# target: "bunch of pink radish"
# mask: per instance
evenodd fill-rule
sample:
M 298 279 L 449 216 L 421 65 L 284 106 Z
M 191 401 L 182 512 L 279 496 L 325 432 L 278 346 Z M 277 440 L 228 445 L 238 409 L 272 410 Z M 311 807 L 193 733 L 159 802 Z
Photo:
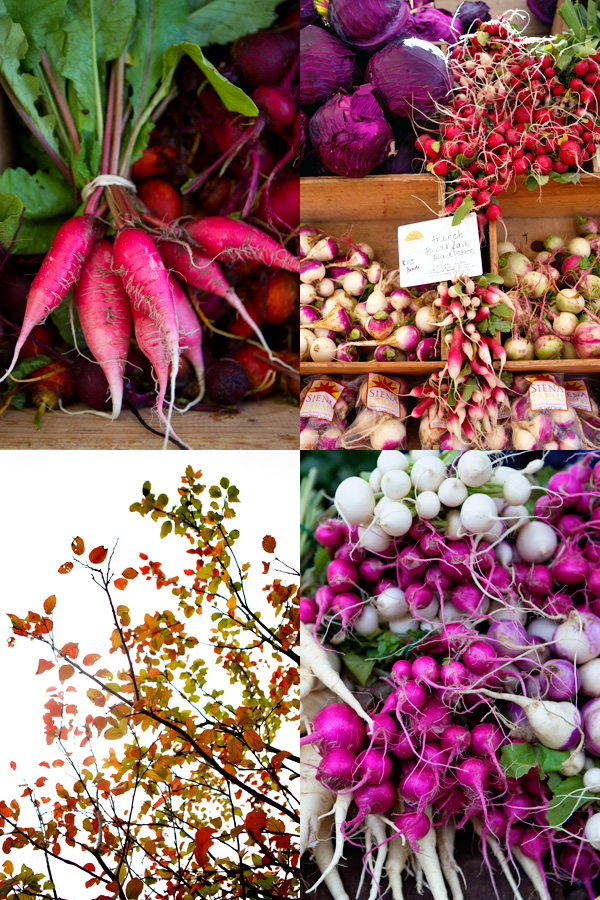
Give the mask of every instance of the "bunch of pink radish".
M 301 690 L 305 736 L 301 739 L 303 764 L 302 849 L 310 849 L 334 899 L 346 899 L 341 865 L 351 845 L 361 850 L 373 900 L 384 891 L 384 870 L 394 900 L 402 898 L 401 871 L 413 871 L 425 878 L 435 900 L 460 900 L 465 896 L 453 852 L 455 836 L 467 828 L 466 839 L 478 839 L 493 883 L 505 876 L 517 899 L 527 895 L 529 881 L 541 900 L 549 900 L 548 879 L 584 883 L 591 900 L 596 897 L 592 882 L 600 872 L 600 465 L 598 455 L 584 455 L 544 484 L 535 479 L 544 462 L 539 459 L 519 471 L 476 450 L 458 454 L 382 452 L 371 473 L 348 477 L 337 486 L 334 502 L 340 517 L 321 522 L 314 537 L 329 553 L 322 584 L 315 588 L 313 569 L 302 601 Z
M 271 354 L 262 333 L 224 277 L 218 261 L 256 260 L 264 265 L 299 272 L 299 261 L 274 239 L 248 223 L 217 216 L 189 221 L 184 225 L 157 229 L 143 224 L 140 218 L 126 213 L 116 216 L 116 235 L 113 244 L 103 238 L 105 227 L 94 214 L 85 214 L 68 220 L 59 230 L 30 290 L 22 327 L 6 377 L 10 374 L 31 331 L 59 306 L 73 287 L 84 336 L 91 352 L 106 376 L 112 399 L 112 418 L 119 416 L 123 394 L 123 376 L 133 327 L 139 348 L 152 364 L 158 386 L 157 411 L 166 426 L 165 442 L 171 431 L 170 417 L 175 396 L 175 383 L 181 354 L 194 366 L 202 398 L 204 377 L 201 325 L 185 286 L 223 297 L 251 327 L 266 350 Z M 171 396 L 168 416 L 163 412 L 164 398 L 170 382 Z
M 442 334 L 448 349 L 447 362 L 441 371 L 433 373 L 425 384 L 414 387 L 411 394 L 420 400 L 410 415 L 420 420 L 420 437 L 423 448 L 464 449 L 470 446 L 499 451 L 510 446 L 509 434 L 502 422 L 508 411 L 508 397 L 499 373 L 494 370 L 494 357 L 503 365 L 507 355 L 489 325 L 494 319 L 501 324 L 513 318 L 512 302 L 509 297 L 494 284 L 488 284 L 488 275 L 477 282 L 465 277 L 454 277 L 450 286 L 440 284 L 432 307 L 435 312 L 431 322 Z
M 446 180 L 448 202 L 446 212 L 479 210 L 480 224 L 502 217 L 497 198 L 513 179 L 525 177 L 532 188 L 549 180 L 574 181 L 595 156 L 600 139 L 600 56 L 595 41 L 577 43 L 570 33 L 554 38 L 545 38 L 532 45 L 501 16 L 498 20 L 481 24 L 479 30 L 464 37 L 450 49 L 449 64 L 454 80 L 451 102 L 443 111 L 444 122 L 440 136 L 422 135 L 416 142 L 429 161 L 427 169 Z M 567 41 L 576 46 L 573 53 L 567 49 Z
M 364 243 L 352 244 L 346 240 L 335 239 L 308 226 L 300 228 L 300 244 L 302 256 L 300 279 L 300 345 L 301 359 L 317 362 L 356 362 L 364 354 L 376 361 L 425 361 L 439 358 L 440 345 L 433 333 L 437 331 L 432 303 L 436 295 L 435 291 L 417 290 L 410 292 L 400 287 L 397 270 L 389 269 L 375 258 L 374 248 Z

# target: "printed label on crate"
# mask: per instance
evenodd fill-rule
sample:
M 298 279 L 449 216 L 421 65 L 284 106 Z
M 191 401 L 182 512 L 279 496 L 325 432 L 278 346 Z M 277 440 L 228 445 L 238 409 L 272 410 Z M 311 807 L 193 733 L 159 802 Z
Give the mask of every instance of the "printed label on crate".
M 568 403 L 573 408 L 591 412 L 593 411 L 588 389 L 584 382 L 569 381 L 564 383 Z
M 377 373 L 369 373 L 368 376 L 366 400 L 366 405 L 368 409 L 379 412 L 386 413 L 400 419 L 400 413 L 399 384 L 391 378 L 388 378 Z
M 334 415 L 334 408 L 344 389 L 344 385 L 329 379 L 317 379 L 312 384 L 304 397 L 300 410 L 300 416 L 306 418 L 317 418 L 332 422 Z
M 472 213 L 465 217 L 459 225 L 452 227 L 452 216 L 398 227 L 400 285 L 404 288 L 446 280 L 456 275 L 480 276 L 483 271 L 479 233 L 476 214 Z
M 543 374 L 532 376 L 525 376 L 531 385 L 528 392 L 530 411 L 558 410 L 567 411 L 568 409 L 567 397 L 565 389 L 556 379 L 555 377 L 549 374 Z

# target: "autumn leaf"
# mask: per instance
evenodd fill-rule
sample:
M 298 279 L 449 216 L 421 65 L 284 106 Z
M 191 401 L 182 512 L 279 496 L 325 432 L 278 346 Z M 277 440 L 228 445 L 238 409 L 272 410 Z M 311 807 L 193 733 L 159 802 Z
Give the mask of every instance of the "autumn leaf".
M 83 659 L 83 666 L 91 666 L 101 658 L 100 654 L 87 654 Z
M 266 813 L 262 810 L 255 809 L 246 815 L 245 820 L 245 826 L 250 835 L 256 840 L 266 825 L 267 819 Z
M 95 565 L 98 565 L 104 562 L 108 552 L 106 548 L 101 546 L 95 548 L 90 552 L 89 557 L 90 562 Z
M 61 654 L 71 659 L 76 659 L 78 655 L 79 649 L 78 643 L 70 642 L 63 646 L 61 650 Z
M 134 878 L 129 881 L 125 887 L 125 895 L 128 900 L 135 900 L 139 897 L 142 892 L 144 885 L 142 881 L 138 878 Z
M 272 553 L 275 551 L 276 543 L 275 539 L 272 536 L 268 535 L 263 538 L 262 545 L 263 549 L 268 553 Z
M 35 674 L 40 674 L 53 668 L 55 664 L 52 662 L 40 658 L 38 668 Z
M 239 763 L 243 757 L 243 746 L 237 738 L 233 736 L 229 736 L 227 739 L 227 758 L 230 763 L 235 764 Z
M 59 678 L 61 683 L 65 681 L 69 678 L 73 676 L 74 672 L 74 667 L 69 664 L 59 667 Z
M 44 612 L 48 615 L 52 613 L 56 605 L 56 595 L 51 595 L 45 600 L 43 604 Z
M 82 538 L 78 536 L 72 541 L 71 548 L 73 553 L 80 556 L 84 553 L 85 547 L 84 542 Z
M 264 743 L 261 737 L 255 730 L 251 729 L 247 729 L 244 733 L 244 738 L 249 748 L 256 751 L 261 751 L 264 747 Z
M 88 697 L 95 705 L 100 706 L 104 705 L 106 701 L 106 697 L 104 693 L 96 689 L 90 688 L 86 693 Z
M 117 578 L 114 582 L 114 586 L 119 590 L 123 591 L 128 586 L 128 582 L 127 579 L 123 578 Z
M 73 563 L 69 561 L 60 566 L 58 570 L 59 575 L 60 574 L 66 574 L 72 571 L 73 567 Z
M 209 847 L 213 844 L 212 836 L 215 830 L 212 826 L 204 826 L 195 832 L 195 842 L 194 857 L 198 865 L 202 868 L 206 868 L 209 863 L 208 852 Z
M 129 580 L 133 580 L 137 577 L 138 573 L 136 569 L 129 567 L 122 572 L 123 577 Z

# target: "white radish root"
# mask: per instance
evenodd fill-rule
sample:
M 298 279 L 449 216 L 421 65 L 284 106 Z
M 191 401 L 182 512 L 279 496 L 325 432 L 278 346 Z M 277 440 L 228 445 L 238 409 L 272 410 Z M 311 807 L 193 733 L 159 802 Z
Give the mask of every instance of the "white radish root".
M 449 900 L 437 851 L 435 829 L 432 825 L 424 838 L 419 839 L 418 844 L 419 850 L 415 854 L 422 869 L 434 900 Z
M 516 883 L 512 875 L 508 861 L 498 842 L 493 836 L 486 832 L 485 840 L 496 858 L 514 894 L 514 900 L 523 900 Z M 481 839 L 483 837 L 482 822 L 474 816 L 471 821 L 475 831 Z
M 414 872 L 414 875 L 416 883 L 416 888 L 419 895 L 422 895 L 424 892 L 424 872 L 419 860 L 415 854 L 411 854 L 412 856 Z
M 464 900 L 458 872 L 462 875 L 464 881 L 464 875 L 456 863 L 454 856 L 455 827 L 451 822 L 437 829 L 437 837 L 438 853 L 443 874 L 451 890 L 452 896 L 452 900 Z
M 300 856 L 304 853 L 306 849 L 313 848 L 317 842 L 320 829 L 319 818 L 331 812 L 335 801 L 335 795 L 316 780 L 315 772 L 322 759 L 315 748 L 310 745 L 301 746 L 301 765 L 300 763 L 302 808 L 300 839 Z
M 373 867 L 371 887 L 368 900 L 376 900 L 379 893 L 379 887 L 384 865 L 386 859 L 388 846 L 386 842 L 387 836 L 384 823 L 379 816 L 369 815 L 367 818 L 367 828 L 371 833 L 377 847 L 377 854 L 374 869 Z
M 365 721 L 372 725 L 371 719 L 354 696 L 344 684 L 340 676 L 332 669 L 328 659 L 326 650 L 318 644 L 310 630 L 305 624 L 301 623 L 300 629 L 301 633 L 301 649 L 302 663 L 327 687 L 331 690 L 345 703 L 353 709 Z
M 325 881 L 327 874 L 337 866 L 343 855 L 344 839 L 342 832 L 342 827 L 347 817 L 348 810 L 353 798 L 353 792 L 337 795 L 333 809 L 334 817 L 335 851 L 331 861 L 326 871 L 322 873 L 320 879 L 306 892 L 308 893 L 315 890 L 322 881 Z
M 312 849 L 312 855 L 320 871 L 323 872 L 327 869 L 333 857 L 333 844 L 329 832 L 329 826 L 321 819 L 318 835 L 318 841 Z M 341 879 L 337 869 L 333 869 L 325 878 L 325 883 L 333 899 L 334 900 L 350 900 L 345 890 Z
M 403 896 L 402 881 L 402 873 L 406 866 L 410 853 L 410 849 L 407 841 L 401 835 L 397 835 L 389 841 L 388 846 L 387 858 L 385 864 L 386 871 L 390 888 L 391 888 L 393 900 L 404 900 Z
M 551 900 L 543 877 L 536 861 L 526 856 L 516 845 L 511 851 L 521 866 L 528 877 L 541 900 Z
M 302 665 L 300 667 L 300 699 L 304 699 L 308 694 L 315 690 L 318 686 L 318 680 L 312 673 L 312 672 Z

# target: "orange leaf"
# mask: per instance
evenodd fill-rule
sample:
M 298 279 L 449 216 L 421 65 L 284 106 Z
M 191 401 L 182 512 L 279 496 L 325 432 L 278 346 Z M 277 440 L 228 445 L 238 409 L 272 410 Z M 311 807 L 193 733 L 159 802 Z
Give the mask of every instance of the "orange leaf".
M 128 584 L 128 581 L 124 578 L 117 578 L 114 582 L 114 586 L 119 590 L 125 590 Z
M 47 779 L 46 777 L 41 777 L 36 780 L 35 784 L 37 787 L 41 787 L 46 783 Z
M 259 734 L 255 730 L 251 729 L 247 729 L 244 733 L 244 738 L 247 744 L 252 750 L 259 751 L 263 749 L 264 745 L 263 741 Z
M 69 642 L 63 646 L 60 652 L 64 655 L 72 659 L 76 659 L 78 655 L 79 648 L 77 643 Z
M 71 548 L 74 554 L 78 555 L 78 556 L 82 555 L 85 549 L 84 542 L 82 538 L 78 536 L 72 541 Z
M 227 741 L 227 758 L 228 762 L 235 764 L 239 763 L 243 757 L 243 746 L 237 738 L 233 736 L 228 736 Z
M 88 666 L 92 665 L 102 657 L 98 654 L 87 654 L 83 659 L 83 665 Z
M 245 825 L 250 835 L 255 839 L 260 835 L 261 831 L 265 828 L 267 820 L 267 816 L 264 811 L 255 809 L 246 815 L 245 820 Z
M 138 573 L 136 569 L 129 567 L 122 572 L 123 577 L 129 580 L 133 580 L 137 577 Z
M 281 751 L 275 754 L 271 759 L 271 763 L 272 767 L 276 770 L 280 769 L 282 764 L 285 759 L 292 755 L 287 751 Z
M 70 572 L 73 568 L 73 563 L 69 561 L 63 564 L 59 567 L 58 572 L 61 574 L 66 574 Z
M 263 549 L 268 553 L 272 553 L 275 551 L 276 543 L 275 539 L 272 536 L 268 535 L 263 538 L 262 545 Z
M 61 683 L 65 681 L 73 675 L 75 670 L 71 665 L 67 664 L 60 667 L 59 672 L 59 678 Z
M 264 561 L 262 562 L 263 568 L 263 575 L 267 574 L 270 568 L 270 563 Z
M 200 867 L 205 868 L 209 864 L 208 851 L 209 847 L 214 843 L 212 837 L 215 830 L 212 826 L 205 826 L 195 832 L 195 842 L 194 857 L 197 863 Z
M 13 771 L 16 770 L 16 763 L 13 761 L 11 761 L 10 764 L 10 766 Z
M 107 555 L 107 550 L 104 546 L 100 546 L 95 548 L 91 551 L 89 555 L 89 559 L 92 564 L 97 565 L 101 564 L 105 559 Z
M 55 607 L 56 603 L 56 595 L 51 595 L 45 600 L 43 605 L 44 611 L 48 615 L 52 613 Z
M 41 674 L 45 671 L 49 670 L 53 668 L 55 664 L 53 662 L 41 659 L 40 658 L 38 668 L 35 674 Z

